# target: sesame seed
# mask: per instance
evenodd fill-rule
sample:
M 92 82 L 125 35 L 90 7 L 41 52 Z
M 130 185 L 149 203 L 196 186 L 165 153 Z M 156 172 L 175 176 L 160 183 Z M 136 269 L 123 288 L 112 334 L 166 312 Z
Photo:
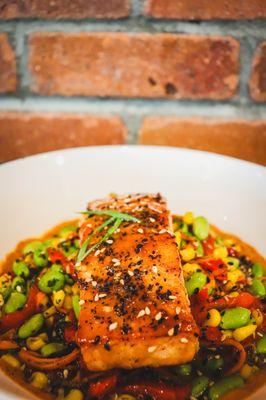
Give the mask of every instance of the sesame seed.
M 80 299 L 82 300 L 79 300 L 79 305 L 81 305 L 85 304 L 85 300 L 84 299 Z
M 137 232 L 142 234 L 144 232 L 142 228 L 139 228 L 137 231 Z
M 106 249 L 104 246 L 100 251 L 100 253 L 103 253 Z
M 64 368 L 63 373 L 64 378 L 67 378 L 69 373 L 69 372 L 66 368 L 65 370 Z
M 103 298 L 107 296 L 107 294 L 105 293 L 101 293 L 103 294 L 99 294 L 99 298 Z
M 152 271 L 157 274 L 158 273 L 158 269 L 157 266 L 153 265 L 155 266 L 152 266 Z
M 120 260 L 116 258 L 114 258 L 113 257 L 112 262 L 115 263 L 119 262 L 120 264 Z
M 134 277 L 134 273 L 131 271 L 126 272 L 128 273 L 128 275 L 132 277 L 133 275 Z
M 156 220 L 155 219 L 151 217 L 150 219 L 149 217 L 150 222 L 154 223 Z
M 261 337 L 263 337 L 263 334 L 261 332 L 257 332 L 257 335 Z
M 93 281 L 91 282 L 93 287 L 96 287 L 97 286 L 97 282 L 95 281 Z
M 198 376 L 202 376 L 203 375 L 201 371 L 197 370 L 197 374 Z
M 97 256 L 99 255 L 101 251 L 99 249 L 97 250 L 96 251 L 94 255 Z
M 172 300 L 178 299 L 177 298 L 177 296 L 171 295 L 169 295 L 169 299 Z
M 170 328 L 172 329 L 168 330 L 168 336 L 173 336 L 174 334 L 174 328 Z
M 124 279 L 120 279 L 121 286 L 122 285 L 124 285 L 125 281 L 124 283 Z
M 109 306 L 104 306 L 103 309 L 104 312 L 108 313 L 112 311 L 112 308 Z
M 177 306 L 175 310 L 177 315 L 181 312 L 181 307 L 178 306 L 178 308 Z
M 160 312 L 155 315 L 155 320 L 158 321 L 162 318 L 162 313 Z
M 220 355 L 215 355 L 214 359 L 215 358 L 216 359 L 220 359 Z
M 224 279 L 223 284 L 226 284 L 227 282 L 227 280 L 225 280 Z
M 77 262 L 75 265 L 75 267 L 80 267 L 81 266 L 81 262 Z
M 118 324 L 119 323 L 115 322 L 109 325 L 109 331 L 115 330 L 117 328 Z
M 97 293 L 94 298 L 94 301 L 98 301 L 99 299 L 99 295 Z
M 113 240 L 112 239 L 108 239 L 107 241 L 106 239 L 106 243 L 111 244 L 113 243 Z
M 137 318 L 143 317 L 145 314 L 145 310 L 140 310 L 137 316 Z
M 114 262 L 114 267 L 120 266 L 120 261 L 119 261 L 115 263 Z
M 148 348 L 148 352 L 151 353 L 155 351 L 157 347 L 158 346 L 151 346 L 149 347 Z
M 186 338 L 181 338 L 180 341 L 182 343 L 188 343 L 188 339 Z
M 163 234 L 167 232 L 167 230 L 165 229 L 161 229 L 159 232 L 159 234 Z
M 145 307 L 145 311 L 146 315 L 150 315 L 150 311 L 149 307 Z
M 89 223 L 85 225 L 88 227 L 92 227 L 92 225 L 93 224 Z
M 21 286 L 17 285 L 16 288 L 17 291 L 19 292 L 23 291 L 22 290 Z
M 119 229 L 116 229 L 115 233 L 114 231 L 115 234 L 120 232 L 120 228 L 118 228 Z

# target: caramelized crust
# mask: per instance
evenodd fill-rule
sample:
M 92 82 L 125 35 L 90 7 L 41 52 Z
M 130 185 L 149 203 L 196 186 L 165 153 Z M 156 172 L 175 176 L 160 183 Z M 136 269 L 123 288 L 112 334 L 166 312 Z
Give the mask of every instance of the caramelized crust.
M 89 370 L 105 370 L 119 367 L 124 368 L 134 368 L 144 366 L 154 366 L 171 365 L 191 361 L 198 347 L 197 329 L 190 311 L 188 298 L 185 291 L 177 245 L 171 230 L 170 217 L 165 201 L 158 195 L 136 195 L 126 197 L 114 198 L 89 204 L 89 209 L 115 210 L 138 218 L 140 222 L 123 222 L 114 234 L 95 251 L 87 256 L 77 268 L 79 282 L 81 289 L 80 298 L 81 310 L 79 319 L 78 340 L 84 360 Z M 94 215 L 83 220 L 80 230 L 81 243 L 100 225 L 109 217 Z M 90 245 L 99 241 L 106 231 L 103 231 L 96 235 Z

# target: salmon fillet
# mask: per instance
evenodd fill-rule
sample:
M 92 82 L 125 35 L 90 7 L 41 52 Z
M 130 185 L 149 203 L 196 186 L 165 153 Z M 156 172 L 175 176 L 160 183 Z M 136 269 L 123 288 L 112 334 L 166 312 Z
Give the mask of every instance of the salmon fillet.
M 89 370 L 102 371 L 114 368 L 123 368 L 128 369 L 147 366 L 155 367 L 190 362 L 198 348 L 197 329 L 189 307 L 189 302 L 185 289 L 178 249 L 171 227 L 170 215 L 163 198 L 159 195 L 134 195 L 89 203 L 88 210 L 112 210 L 138 217 L 139 222 L 122 222 L 118 229 L 94 251 L 87 256 L 77 267 L 80 289 L 80 312 L 78 330 L 78 341 L 85 364 Z M 81 243 L 109 217 L 100 215 L 92 215 L 83 220 L 80 229 L 80 237 Z M 94 237 L 90 246 L 100 240 L 107 228 Z

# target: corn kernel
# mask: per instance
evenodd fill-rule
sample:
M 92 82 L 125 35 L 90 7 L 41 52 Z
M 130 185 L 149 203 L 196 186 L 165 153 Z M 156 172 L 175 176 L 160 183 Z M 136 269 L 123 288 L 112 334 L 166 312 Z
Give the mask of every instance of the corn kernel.
M 222 339 L 224 340 L 228 338 L 232 338 L 233 336 L 233 332 L 230 330 L 222 330 Z
M 49 309 L 45 310 L 43 314 L 45 318 L 48 318 L 52 316 L 56 313 L 56 308 L 53 306 L 52 305 Z
M 182 238 L 181 233 L 182 232 L 178 231 L 174 233 L 176 241 L 177 244 L 180 249 L 180 247 L 181 242 Z
M 215 309 L 212 309 L 208 311 L 207 318 L 204 325 L 212 327 L 216 327 L 220 324 L 221 320 L 221 316 L 219 311 Z
M 1 359 L 2 360 L 6 363 L 13 368 L 20 368 L 21 364 L 19 360 L 17 358 L 10 354 L 6 354 L 2 356 Z
M 186 262 L 191 260 L 194 259 L 195 255 L 195 252 L 193 248 L 191 247 L 186 247 L 185 249 L 180 251 L 181 257 L 183 261 L 187 261 Z
M 244 340 L 255 332 L 257 328 L 257 325 L 255 325 L 251 324 L 240 328 L 235 329 L 233 332 L 233 338 L 238 341 L 240 342 Z
M 63 307 L 68 310 L 72 309 L 73 308 L 72 301 L 72 296 L 68 294 L 65 297 Z
M 214 249 L 213 254 L 214 258 L 218 259 L 220 258 L 224 258 L 228 256 L 227 248 L 225 247 L 218 247 Z
M 262 312 L 258 309 L 254 309 L 252 312 L 252 315 L 257 325 L 258 326 L 262 325 L 264 317 L 263 316 Z
M 77 283 L 75 283 L 72 287 L 72 291 L 74 295 L 76 295 L 80 293 L 80 289 Z
M 37 351 L 41 349 L 45 344 L 45 341 L 41 338 L 38 336 L 36 337 L 30 337 L 26 340 L 26 344 L 28 349 L 33 351 Z
M 234 291 L 230 293 L 229 296 L 230 297 L 238 297 L 239 293 L 235 291 Z
M 228 280 L 228 281 L 234 284 L 240 279 L 243 278 L 245 278 L 245 276 L 243 272 L 240 270 L 239 269 L 232 271 L 228 271 L 228 276 L 227 274 Z
M 35 387 L 36 388 L 41 389 L 45 389 L 47 388 L 49 384 L 49 380 L 46 374 L 45 374 L 41 372 L 34 372 L 31 377 L 30 381 L 31 385 Z
M 60 308 L 62 307 L 65 299 L 65 292 L 63 290 L 59 290 L 59 291 L 53 293 L 53 303 L 55 307 Z
M 65 285 L 64 288 L 65 293 L 70 294 L 72 294 L 72 287 L 69 285 Z
M 240 371 L 240 375 L 245 379 L 247 379 L 256 372 L 257 368 L 256 366 L 251 366 L 248 364 L 244 364 L 241 370 Z
M 84 397 L 82 392 L 80 390 L 76 389 L 72 389 L 66 397 L 64 397 L 64 400 L 83 400 Z
M 183 218 L 183 220 L 186 224 L 191 225 L 193 223 L 194 219 L 194 214 L 191 212 L 186 212 Z
M 193 263 L 187 263 L 183 265 L 183 270 L 184 278 L 187 279 L 195 272 L 197 272 L 201 271 L 201 266 L 200 268 L 199 264 Z

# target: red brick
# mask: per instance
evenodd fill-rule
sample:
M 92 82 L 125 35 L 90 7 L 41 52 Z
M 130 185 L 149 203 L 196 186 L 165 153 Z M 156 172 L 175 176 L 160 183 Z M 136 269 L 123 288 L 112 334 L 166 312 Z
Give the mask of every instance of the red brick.
M 176 117 L 147 117 L 144 121 L 139 134 L 139 143 L 147 145 L 153 145 L 174 146 L 208 151 L 243 159 L 261 164 L 266 165 L 266 120 L 257 121 L 239 120 L 227 120 L 203 118 L 189 118 L 185 119 Z
M 199 20 L 205 20 L 220 19 L 229 20 L 266 18 L 266 4 L 265 0 L 217 0 L 213 1 L 207 0 L 147 0 L 146 13 L 151 16 L 157 18 Z
M 103 18 L 109 18 L 114 19 L 128 16 L 130 7 L 129 6 L 129 0 L 50 0 L 23 0 L 25 1 L 17 0 L 0 0 L 0 18 L 6 19 L 25 18 L 57 19 L 66 19 Z
M 6 161 L 38 153 L 59 149 L 82 146 L 114 144 L 124 144 L 126 137 L 126 129 L 119 117 L 103 117 L 84 114 L 59 114 L 2 112 L 0 115 L 0 162 Z
M 74 34 L 52 33 L 37 33 L 32 35 L 29 41 L 29 67 L 33 76 L 31 86 L 32 92 L 49 95 L 55 94 L 68 95 L 143 97 L 149 98 L 164 97 L 180 98 L 225 99 L 230 98 L 235 94 L 238 84 L 238 66 L 239 45 L 237 41 L 229 37 L 192 36 L 169 34 L 143 34 L 133 35 L 121 33 L 80 33 Z
M 7 35 L 4 33 L 0 33 L 0 93 L 15 92 L 17 83 L 16 74 L 16 61 L 14 52 L 8 41 Z
M 251 77 L 250 82 L 250 93 L 253 100 L 260 102 L 266 102 L 266 41 L 259 46 L 256 52 L 253 62 Z

